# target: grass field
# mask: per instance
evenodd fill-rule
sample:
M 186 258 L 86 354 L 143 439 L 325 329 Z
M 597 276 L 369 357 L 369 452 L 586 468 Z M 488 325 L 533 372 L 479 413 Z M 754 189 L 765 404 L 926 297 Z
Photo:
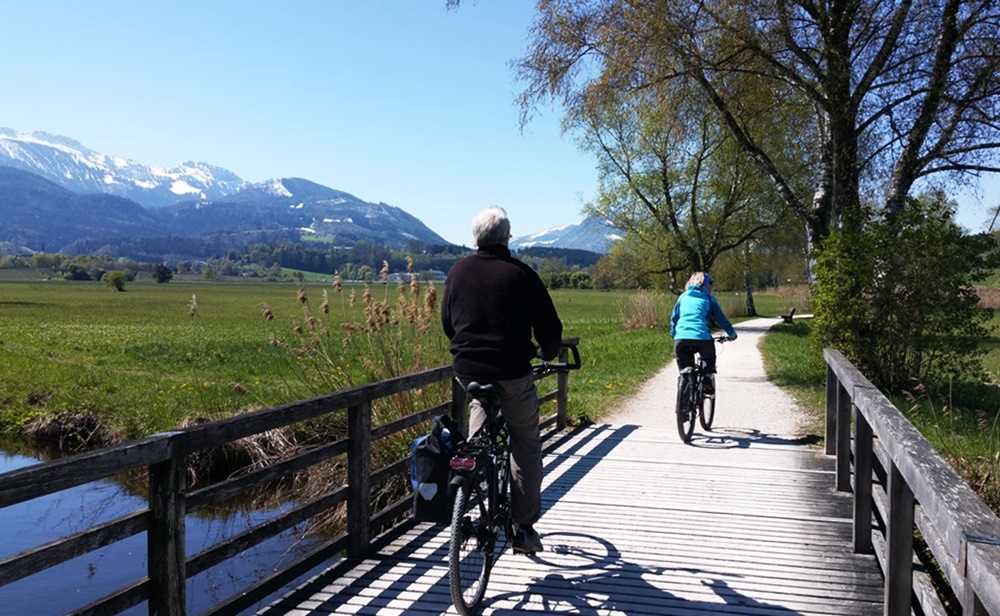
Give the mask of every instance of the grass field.
M 44 417 L 56 435 L 79 423 L 81 429 L 117 439 L 130 439 L 173 428 L 188 421 L 216 418 L 299 399 L 316 394 L 316 384 L 308 381 L 293 353 L 269 343 L 273 338 L 294 339 L 293 328 L 304 319 L 295 284 L 179 281 L 158 285 L 147 279 L 130 283 L 122 294 L 100 283 L 39 279 L 33 280 L 0 280 L 0 366 L 4 384 L 0 392 L 0 430 L 8 436 L 17 436 Z M 564 337 L 578 337 L 585 368 L 571 377 L 571 412 L 573 422 L 596 420 L 607 409 L 636 390 L 639 385 L 673 356 L 666 325 L 675 297 L 631 292 L 560 290 L 551 294 L 564 324 Z M 305 283 L 312 312 L 317 314 L 322 292 L 327 291 L 331 308 L 325 318 L 335 333 L 340 323 L 362 318 L 361 287 L 346 288 L 337 294 L 330 284 Z M 787 311 L 790 299 L 778 295 L 757 297 L 758 311 L 766 315 Z M 650 326 L 627 330 L 622 323 L 635 308 L 641 294 Z M 448 361 L 440 328 L 434 323 L 423 346 L 434 348 L 442 364 Z M 394 301 L 397 290 L 391 285 L 373 284 L 370 291 L 376 300 Z M 741 294 L 721 298 L 730 314 L 738 315 L 744 304 Z M 353 288 L 357 296 L 354 308 L 346 298 Z M 273 321 L 262 317 L 265 307 L 271 311 Z

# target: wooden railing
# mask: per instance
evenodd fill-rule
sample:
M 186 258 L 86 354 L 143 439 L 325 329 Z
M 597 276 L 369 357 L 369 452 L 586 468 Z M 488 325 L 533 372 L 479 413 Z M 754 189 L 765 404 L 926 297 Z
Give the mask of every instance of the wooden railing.
M 406 519 L 413 496 L 406 495 L 378 511 L 372 511 L 373 488 L 393 478 L 408 475 L 410 461 L 408 455 L 378 469 L 371 469 L 373 443 L 417 426 L 442 413 L 450 413 L 463 426 L 467 425 L 465 391 L 455 383 L 451 366 L 446 366 L 137 440 L 0 474 L 0 509 L 137 469 L 148 468 L 149 486 L 148 507 L 112 521 L 101 524 L 0 560 L 0 587 L 140 533 L 147 533 L 147 576 L 77 610 L 74 614 L 115 614 L 146 601 L 149 615 L 183 615 L 186 610 L 186 587 L 190 578 L 347 501 L 347 530 L 302 554 L 296 561 L 211 608 L 206 614 L 235 614 L 259 602 L 319 564 L 336 557 L 361 558 L 368 552 L 373 535 Z M 314 465 L 345 454 L 348 482 L 191 556 L 185 553 L 185 517 L 195 512 L 248 491 L 270 485 Z M 238 440 L 347 409 L 347 437 L 314 448 L 252 472 L 188 492 L 186 456 Z M 372 425 L 372 403 L 378 399 L 445 381 L 452 381 L 451 400 L 382 425 Z M 557 389 L 538 396 L 541 403 L 556 400 L 556 413 L 542 420 L 544 432 L 560 431 L 566 423 L 568 375 L 558 372 Z M 567 361 L 565 348 L 559 361 Z
M 854 492 L 854 552 L 875 553 L 885 574 L 885 615 L 909 615 L 917 603 L 924 615 L 946 614 L 939 592 L 924 567 L 914 558 L 914 534 L 918 531 L 945 578 L 938 585 L 948 584 L 966 615 L 1000 615 L 1000 520 L 893 404 L 836 350 L 826 350 L 827 378 L 826 453 L 837 456 L 836 489 Z

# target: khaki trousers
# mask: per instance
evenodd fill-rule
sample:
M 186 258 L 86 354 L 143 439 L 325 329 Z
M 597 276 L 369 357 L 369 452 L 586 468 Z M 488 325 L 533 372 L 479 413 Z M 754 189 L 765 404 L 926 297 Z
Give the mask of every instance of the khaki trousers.
M 528 526 L 537 522 L 541 514 L 542 451 L 539 427 L 539 408 L 536 388 L 532 376 L 528 375 L 522 378 L 498 381 L 504 391 L 501 403 L 501 413 L 509 428 L 511 445 L 512 487 L 512 516 L 515 523 Z M 487 419 L 485 411 L 479 401 L 473 400 L 470 405 L 469 435 L 476 435 Z M 467 386 L 469 381 L 462 380 L 463 387 Z

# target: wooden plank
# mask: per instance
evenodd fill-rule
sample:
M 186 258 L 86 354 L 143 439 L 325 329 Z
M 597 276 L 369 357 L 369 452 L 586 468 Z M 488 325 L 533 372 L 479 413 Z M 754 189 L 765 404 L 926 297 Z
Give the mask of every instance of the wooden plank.
M 78 454 L 0 474 L 0 508 L 8 506 L 106 478 L 134 469 L 162 462 L 170 458 L 172 454 L 171 436 L 176 433 L 164 433 L 93 452 Z
M 0 560 L 0 587 L 81 555 L 142 532 L 149 528 L 149 510 L 141 510 L 43 545 Z
M 322 445 L 241 476 L 223 481 L 192 492 L 187 497 L 188 512 L 194 512 L 204 507 L 213 505 L 252 489 L 264 486 L 289 476 L 297 472 L 346 452 L 348 448 L 348 439 L 343 439 Z
M 882 613 L 883 580 L 874 556 L 853 553 L 853 510 L 850 495 L 833 491 L 834 462 L 801 445 L 772 444 L 746 448 L 701 449 L 666 444 L 677 435 L 626 426 L 596 426 L 551 438 L 544 461 L 543 515 L 537 526 L 547 551 L 530 558 L 504 552 L 492 574 L 483 613 L 552 612 L 641 616 L 657 614 L 776 616 L 783 614 L 868 616 Z M 447 582 L 447 526 L 421 524 L 400 528 L 375 545 L 371 556 L 347 572 L 317 576 L 297 598 L 263 614 L 453 614 Z
M 1000 614 L 1000 586 L 996 582 L 1000 577 L 1000 544 L 975 541 L 969 544 L 967 554 L 967 576 L 969 583 L 976 595 L 976 599 L 983 609 L 992 615 Z
M 371 467 L 372 445 L 370 437 L 371 433 L 371 403 L 364 402 L 350 408 L 348 413 L 350 447 L 348 459 L 348 504 L 347 527 L 349 538 L 348 554 L 350 558 L 360 558 L 368 552 L 370 536 L 371 496 Z
M 190 557 L 187 562 L 187 576 L 192 577 L 292 527 L 329 510 L 346 500 L 348 493 L 347 487 L 343 486 L 308 502 L 297 506 L 261 524 L 256 525 Z
M 147 566 L 150 583 L 149 613 L 165 616 L 183 616 L 186 608 L 186 580 L 185 565 L 186 535 L 184 494 L 187 470 L 184 457 L 174 457 L 164 462 L 152 465 L 149 470 L 149 510 L 150 522 L 147 534 Z
M 248 413 L 183 429 L 184 436 L 182 453 L 189 453 L 255 434 L 313 418 L 351 407 L 369 403 L 373 400 L 445 380 L 450 379 L 453 373 L 450 365 L 343 390 L 334 393 Z

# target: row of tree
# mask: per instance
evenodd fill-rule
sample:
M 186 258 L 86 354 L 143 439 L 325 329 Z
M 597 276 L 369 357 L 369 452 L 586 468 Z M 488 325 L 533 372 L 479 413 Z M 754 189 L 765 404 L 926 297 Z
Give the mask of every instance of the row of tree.
M 514 65 L 525 87 L 519 99 L 524 123 L 538 106 L 554 100 L 564 104 L 566 126 L 597 159 L 601 190 L 588 209 L 629 233 L 609 259 L 628 266 L 598 267 L 594 280 L 606 278 L 604 269 L 631 276 L 638 285 L 644 277 L 676 288 L 691 270 L 711 270 L 727 261 L 742 262 L 748 290 L 754 273 L 753 255 L 768 254 L 779 236 L 797 232 L 813 265 L 805 274 L 815 285 L 818 338 L 822 344 L 837 347 L 885 387 L 896 388 L 908 377 L 968 373 L 972 346 L 947 347 L 940 340 L 973 340 L 984 331 L 969 286 L 991 264 L 987 238 L 964 237 L 953 221 L 954 207 L 936 187 L 960 184 L 982 173 L 1000 171 L 1000 5 L 989 0 L 853 0 L 775 0 L 767 2 L 704 0 L 570 0 L 539 3 L 526 52 Z M 957 255 L 946 269 L 936 258 Z

